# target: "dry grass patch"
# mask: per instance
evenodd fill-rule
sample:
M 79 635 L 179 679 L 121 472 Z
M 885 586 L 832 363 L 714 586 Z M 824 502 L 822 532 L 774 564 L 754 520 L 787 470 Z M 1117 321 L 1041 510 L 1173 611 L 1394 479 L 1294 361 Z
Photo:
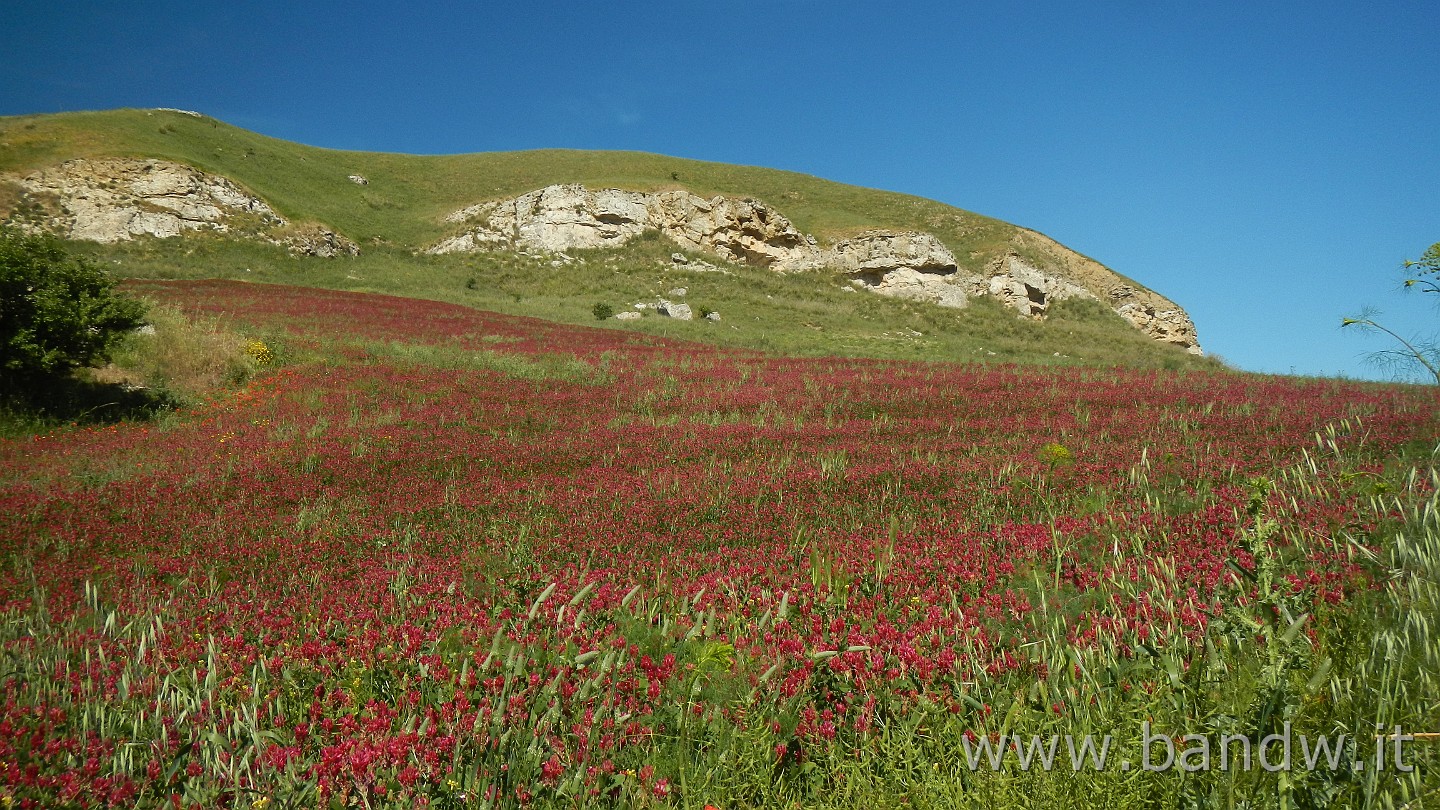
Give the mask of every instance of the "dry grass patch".
M 182 400 L 200 399 L 224 388 L 242 383 L 264 365 L 274 362 L 274 355 L 263 341 L 248 338 L 237 331 L 225 319 L 211 316 L 188 317 L 172 305 L 151 305 L 147 327 L 131 335 L 115 356 L 113 363 L 93 372 L 96 381 L 164 390 Z

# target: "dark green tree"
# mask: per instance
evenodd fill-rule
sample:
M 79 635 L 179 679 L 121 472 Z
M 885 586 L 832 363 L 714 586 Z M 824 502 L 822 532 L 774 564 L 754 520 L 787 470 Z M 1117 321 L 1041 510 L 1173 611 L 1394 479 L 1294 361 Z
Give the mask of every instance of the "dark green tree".
M 1365 312 L 1358 317 L 1342 319 L 1342 326 L 1357 326 L 1364 330 L 1381 332 L 1395 341 L 1399 348 L 1377 352 L 1370 358 L 1378 363 L 1395 367 L 1420 367 L 1440 385 L 1440 345 L 1434 337 L 1405 337 L 1375 319 L 1376 312 Z M 1429 293 L 1440 294 L 1440 242 L 1429 247 L 1418 260 L 1406 260 L 1403 265 L 1409 273 L 1403 284 L 1406 289 Z
M 115 282 L 100 268 L 84 258 L 70 254 L 58 239 L 0 228 L 0 379 L 7 388 L 31 381 L 63 375 L 76 368 L 103 362 L 122 335 L 142 324 L 146 309 L 141 302 L 114 290 Z

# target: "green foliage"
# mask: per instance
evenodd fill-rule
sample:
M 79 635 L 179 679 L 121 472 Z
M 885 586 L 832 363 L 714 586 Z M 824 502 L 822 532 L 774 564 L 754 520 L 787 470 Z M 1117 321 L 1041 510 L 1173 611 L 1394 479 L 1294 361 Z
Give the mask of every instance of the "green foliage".
M 24 436 L 45 432 L 67 423 L 110 423 L 147 420 L 182 408 L 195 406 L 223 390 L 243 384 L 264 368 L 286 364 L 295 359 L 283 336 L 268 335 L 262 340 L 241 336 L 224 317 L 188 316 L 175 307 L 145 299 L 147 327 L 144 333 L 128 330 L 112 345 L 108 362 L 102 367 L 29 379 L 0 401 L 0 436 Z
M 615 314 L 612 306 L 606 303 L 596 303 L 592 308 L 592 313 L 596 319 L 601 321 L 609 319 Z
M 56 375 L 106 359 L 120 337 L 142 324 L 146 308 L 138 301 L 114 291 L 114 281 L 101 269 L 81 257 L 72 256 L 53 238 L 6 231 L 0 232 L 0 375 L 11 382 Z

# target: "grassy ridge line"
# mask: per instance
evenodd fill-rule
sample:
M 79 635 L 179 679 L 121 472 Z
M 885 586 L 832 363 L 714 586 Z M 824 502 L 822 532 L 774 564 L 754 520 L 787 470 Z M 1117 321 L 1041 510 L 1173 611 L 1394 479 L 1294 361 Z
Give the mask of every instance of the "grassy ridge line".
M 0 118 L 0 172 L 23 172 L 76 157 L 128 156 L 171 159 L 231 178 L 253 190 L 289 218 L 324 222 L 362 243 L 378 240 L 415 247 L 427 245 L 456 230 L 441 220 L 449 212 L 481 200 L 512 196 L 558 182 L 649 191 L 680 187 L 701 195 L 754 196 L 781 210 L 801 230 L 826 240 L 872 228 L 914 229 L 934 233 L 953 251 L 962 269 L 976 271 L 1009 248 L 1017 226 L 923 198 L 837 183 L 798 173 L 685 159 L 644 153 L 558 150 L 426 156 L 324 149 L 271 138 L 208 118 L 167 111 L 129 109 Z M 347 180 L 350 174 L 363 174 L 371 183 L 362 187 Z

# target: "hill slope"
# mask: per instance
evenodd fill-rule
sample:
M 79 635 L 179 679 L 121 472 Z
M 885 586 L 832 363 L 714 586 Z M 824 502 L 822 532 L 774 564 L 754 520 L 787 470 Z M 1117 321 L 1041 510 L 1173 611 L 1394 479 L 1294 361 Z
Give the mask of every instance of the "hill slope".
M 229 182 L 256 203 L 255 216 L 221 235 L 200 228 L 175 241 L 145 238 L 86 248 L 133 277 L 225 277 L 399 293 L 575 322 L 592 322 L 595 303 L 623 311 L 684 286 L 694 308 L 721 311 L 724 325 L 683 324 L 651 316 L 623 327 L 727 344 L 802 352 L 1059 362 L 1185 365 L 1200 362 L 1147 338 L 1111 311 L 1117 290 L 1150 308 L 1185 315 L 1175 303 L 1032 231 L 921 198 L 855 187 L 794 173 L 635 153 L 556 150 L 445 156 L 419 156 L 327 150 L 273 139 L 198 115 L 162 109 L 0 118 L 0 218 L 17 219 L 75 207 L 25 183 L 70 161 L 132 159 L 193 167 L 201 178 Z M 983 282 L 1015 268 L 1089 289 L 1092 299 L 1046 302 L 1047 322 L 1018 318 L 1000 302 L 972 296 L 964 309 L 948 310 L 923 302 L 841 294 L 864 284 L 842 267 L 786 276 L 727 260 L 714 266 L 726 273 L 693 274 L 698 264 L 668 261 L 676 245 L 648 237 L 605 251 L 582 251 L 561 260 L 514 245 L 508 250 L 445 256 L 420 255 L 421 251 L 457 234 L 453 212 L 486 201 L 506 201 L 559 184 L 709 198 L 755 199 L 824 249 L 877 234 L 928 234 L 950 255 L 950 274 Z M 293 256 L 297 229 L 336 235 L 336 245 L 357 245 L 360 255 L 329 262 Z M 114 176 L 96 178 L 80 195 L 124 185 Z M 265 237 L 259 242 L 228 238 L 248 230 Z M 290 231 L 264 231 L 268 218 L 284 223 Z M 701 251 L 686 250 L 686 257 L 715 260 Z

